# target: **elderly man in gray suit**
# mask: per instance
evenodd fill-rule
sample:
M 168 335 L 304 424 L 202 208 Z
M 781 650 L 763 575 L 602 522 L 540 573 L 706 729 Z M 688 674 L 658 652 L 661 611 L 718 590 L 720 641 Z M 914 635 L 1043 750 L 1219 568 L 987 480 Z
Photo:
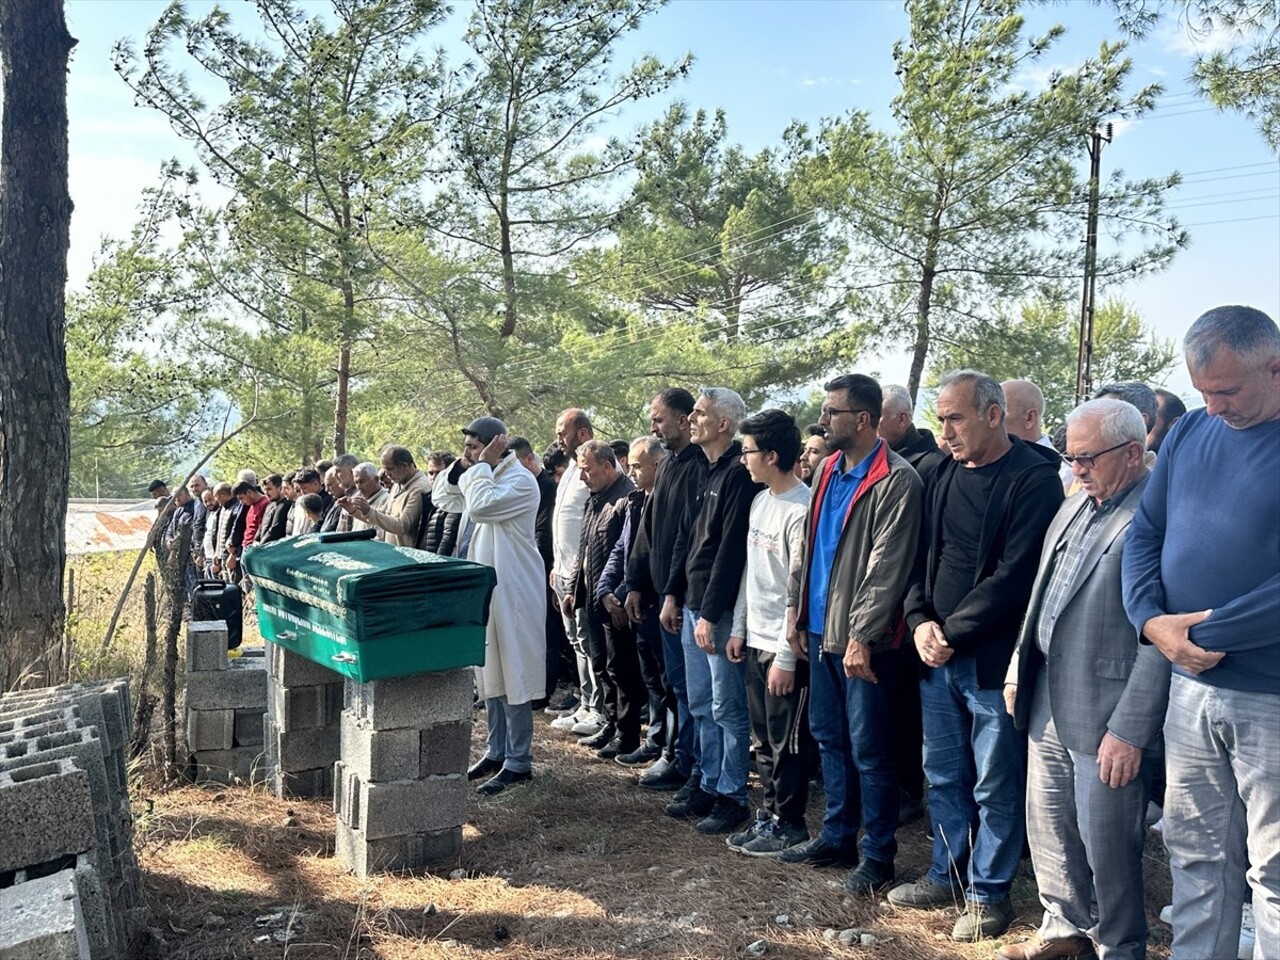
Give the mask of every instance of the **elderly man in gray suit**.
M 1027 800 L 1028 838 L 1044 913 L 1039 942 L 1006 945 L 996 953 L 1003 960 L 1057 960 L 1064 957 L 1144 960 L 1147 937 L 1141 866 L 1147 791 L 1139 775 L 1143 753 L 1157 739 L 1167 707 L 1170 666 L 1153 646 L 1139 645 L 1122 604 L 1120 570 L 1126 532 L 1149 477 L 1144 459 L 1146 426 L 1135 406 L 1113 398 L 1085 402 L 1068 415 L 1065 457 L 1083 490 L 1063 503 L 1047 533 L 1027 615 L 1005 679 L 1005 703 L 1017 726 L 1029 732 Z M 1089 908 L 1096 894 L 1097 921 Z

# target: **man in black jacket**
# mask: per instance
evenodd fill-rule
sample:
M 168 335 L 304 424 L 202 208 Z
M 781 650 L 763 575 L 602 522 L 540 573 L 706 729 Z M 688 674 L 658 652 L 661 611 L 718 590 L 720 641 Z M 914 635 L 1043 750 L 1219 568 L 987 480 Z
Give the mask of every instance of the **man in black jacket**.
M 963 888 L 968 908 L 953 927 L 952 938 L 963 943 L 996 936 L 1006 930 L 1013 916 L 1009 893 L 1024 844 L 1025 745 L 1003 706 L 1002 684 L 1033 584 L 1044 534 L 1063 499 L 1055 451 L 1009 436 L 1005 424 L 1005 397 L 998 382 L 984 374 L 964 369 L 945 376 L 940 386 L 936 409 L 953 459 L 944 461 L 926 484 L 921 540 L 903 612 L 925 669 L 921 690 L 925 740 L 925 767 L 934 837 L 932 867 L 922 880 L 893 889 L 888 898 L 894 905 L 923 908 L 952 905 L 956 887 Z
M 931 475 L 945 458 L 932 432 L 925 428 L 917 428 L 913 422 L 914 405 L 909 392 L 902 385 L 890 384 L 882 388 L 882 415 L 877 431 L 893 451 L 911 464 L 923 482 L 927 483 Z
M 272 474 L 263 479 L 263 491 L 269 501 L 255 534 L 254 543 L 259 545 L 276 541 L 284 538 L 287 521 L 291 503 L 284 495 L 283 486 L 283 477 L 278 474 Z
M 701 783 L 686 799 L 670 803 L 665 811 L 674 818 L 698 817 L 697 831 L 706 834 L 732 833 L 748 819 L 747 788 L 750 742 L 750 721 L 746 695 L 746 662 L 740 651 L 731 660 L 727 648 L 732 628 L 733 612 L 746 562 L 746 541 L 751 504 L 763 486 L 755 483 L 742 463 L 742 445 L 733 438 L 747 411 L 741 396 L 728 388 L 703 387 L 691 420 L 691 439 L 708 461 L 707 483 L 694 509 L 687 539 L 682 640 L 688 697 L 700 745 Z
M 628 590 L 624 608 L 633 624 L 643 622 L 647 612 L 658 606 L 666 680 L 677 696 L 674 757 L 660 757 L 639 779 L 640 787 L 656 790 L 677 790 L 676 800 L 686 799 L 700 781 L 697 738 L 688 700 L 680 629 L 681 607 L 684 597 L 684 559 L 691 514 L 706 482 L 708 463 L 700 448 L 691 443 L 690 417 L 696 401 L 684 388 L 670 387 L 657 394 L 650 403 L 651 431 L 668 451 L 658 471 L 652 494 L 645 503 L 637 540 L 627 562 L 626 583 Z
M 598 733 L 583 736 L 577 743 L 597 751 L 599 758 L 608 759 L 639 748 L 642 708 L 647 698 L 639 664 L 634 631 L 625 618 L 614 619 L 598 600 L 596 587 L 623 528 L 627 497 L 636 488 L 630 478 L 619 472 L 616 457 L 610 444 L 592 438 L 577 449 L 582 478 L 590 494 L 585 507 L 579 548 L 561 610 L 570 618 L 575 609 L 586 608 L 587 649 L 592 671 L 601 683 L 605 723 Z

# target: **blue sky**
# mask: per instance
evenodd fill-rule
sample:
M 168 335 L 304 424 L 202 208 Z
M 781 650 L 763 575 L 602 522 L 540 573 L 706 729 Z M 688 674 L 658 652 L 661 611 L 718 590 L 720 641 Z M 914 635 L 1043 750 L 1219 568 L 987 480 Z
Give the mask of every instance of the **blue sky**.
M 1135 85 L 1159 81 L 1167 88 L 1154 117 L 1125 127 L 1103 154 L 1103 171 L 1119 168 L 1136 177 L 1182 171 L 1187 180 L 1171 200 L 1172 209 L 1191 230 L 1192 244 L 1165 273 L 1119 288 L 1099 289 L 1099 295 L 1118 294 L 1131 301 L 1162 336 L 1177 337 L 1205 309 L 1226 302 L 1246 302 L 1280 318 L 1280 166 L 1247 119 L 1218 113 L 1191 95 L 1185 79 L 1193 51 L 1217 43 L 1218 37 L 1194 37 L 1172 24 L 1132 48 Z M 630 112 L 617 122 L 625 129 L 655 117 L 675 97 L 697 107 L 726 109 L 731 136 L 752 150 L 774 145 L 793 118 L 810 123 L 854 109 L 867 109 L 883 123 L 896 88 L 890 47 L 908 28 L 901 4 L 880 0 L 675 0 L 630 37 L 620 55 L 622 63 L 648 52 L 669 60 L 689 50 L 697 58 L 691 73 L 666 98 Z M 71 191 L 77 209 L 72 223 L 71 285 L 83 283 L 101 237 L 128 232 L 143 188 L 155 182 L 162 160 L 191 155 L 156 113 L 133 106 L 130 93 L 110 68 L 111 45 L 120 37 L 139 39 L 165 7 L 161 0 L 67 0 L 68 27 L 78 40 L 70 73 Z M 1028 28 L 1037 32 L 1061 22 L 1069 31 L 1045 59 L 1045 70 L 1023 78 L 1032 87 L 1054 66 L 1072 67 L 1118 33 L 1106 9 L 1080 0 L 1028 8 Z M 905 380 L 906 358 L 891 351 L 864 364 L 889 380 Z M 253 5 L 233 0 L 224 4 L 234 19 L 252 30 Z M 467 7 L 461 5 L 436 42 L 451 47 Z M 1180 393 L 1191 391 L 1181 368 L 1168 381 Z M 212 4 L 192 1 L 190 11 L 199 15 Z

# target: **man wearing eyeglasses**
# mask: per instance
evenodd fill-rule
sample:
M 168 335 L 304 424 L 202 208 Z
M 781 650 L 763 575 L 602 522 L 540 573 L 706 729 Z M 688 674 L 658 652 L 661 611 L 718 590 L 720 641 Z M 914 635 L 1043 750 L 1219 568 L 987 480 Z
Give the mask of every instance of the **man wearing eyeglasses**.
M 1003 707 L 1003 681 L 1030 594 L 1045 532 L 1063 500 L 1056 451 L 1008 435 L 1005 421 L 1006 399 L 998 381 L 974 370 L 950 373 L 941 381 L 936 407 L 951 458 L 938 465 L 925 490 L 922 530 L 911 583 L 903 609 L 925 670 L 921 682 L 925 772 L 934 839 L 931 868 L 921 880 L 892 889 L 887 896 L 894 905 L 917 908 L 950 907 L 963 894 L 966 910 L 951 929 L 954 941 L 968 942 L 1001 934 L 1014 918 L 1009 896 L 1024 841 L 1025 744 Z
M 894 880 L 899 794 L 891 705 L 896 676 L 903 662 L 898 653 L 906 639 L 901 605 L 917 544 L 921 512 L 922 481 L 907 461 L 892 452 L 877 432 L 882 409 L 882 389 L 874 379 L 856 373 L 828 381 L 820 419 L 835 454 L 824 461 L 814 481 L 814 493 L 805 524 L 802 574 L 790 593 L 796 624 L 789 638 L 794 653 L 810 662 L 811 691 L 810 724 L 819 748 L 826 802 L 822 829 L 815 838 L 781 853 L 782 862 L 817 866 L 858 865 L 845 882 L 846 889 L 863 895 L 882 889 Z
M 1026 818 L 1029 843 L 1044 913 L 1038 942 L 1005 945 L 996 954 L 1002 960 L 1044 960 L 1095 956 L 1095 941 L 1104 956 L 1121 960 L 1144 960 L 1148 933 L 1143 896 L 1142 858 L 1148 790 L 1140 774 L 1144 752 L 1156 744 L 1168 701 L 1169 665 L 1154 647 L 1139 645 L 1121 602 L 1120 573 L 1126 533 L 1149 478 L 1144 452 L 1147 430 L 1141 413 L 1129 402 L 1109 398 L 1089 401 L 1072 410 L 1067 419 L 1066 459 L 1083 491 L 1063 504 L 1046 534 L 1028 611 L 1005 679 L 1004 700 L 1016 726 L 1029 734 Z M 1097 921 L 1090 912 L 1096 899 Z
M 1246 880 L 1252 892 L 1256 935 L 1253 957 L 1280 957 L 1280 471 L 1280 328 L 1267 314 L 1248 306 L 1215 307 L 1197 319 L 1183 339 L 1187 368 L 1207 406 L 1184 415 L 1168 435 L 1129 531 L 1123 562 L 1124 603 L 1134 630 L 1173 663 L 1165 726 L 1166 776 L 1164 832 L 1173 878 L 1173 960 L 1236 955 Z

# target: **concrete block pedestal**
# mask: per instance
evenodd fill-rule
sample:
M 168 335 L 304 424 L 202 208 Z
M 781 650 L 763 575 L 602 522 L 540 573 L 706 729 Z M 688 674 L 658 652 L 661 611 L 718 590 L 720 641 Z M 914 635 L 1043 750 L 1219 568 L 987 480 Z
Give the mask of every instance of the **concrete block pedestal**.
M 344 709 L 340 721 L 341 758 L 334 766 L 334 808 L 337 815 L 336 853 L 345 867 L 360 876 L 378 872 L 420 868 L 455 857 L 460 850 L 469 791 L 465 775 L 470 738 L 473 672 L 464 669 L 367 683 L 346 681 Z
M 343 678 L 336 672 L 269 641 L 266 645 L 268 681 L 267 711 L 261 723 L 265 749 L 267 782 L 277 797 L 330 797 L 333 793 L 333 772 L 340 750 L 339 722 L 343 703 Z
M 264 749 L 263 717 L 267 708 L 268 688 L 266 661 L 252 648 L 236 659 L 227 657 L 227 629 L 225 621 L 193 621 L 187 626 L 185 670 L 186 736 L 189 754 L 188 771 L 194 781 L 224 783 L 261 779 Z

